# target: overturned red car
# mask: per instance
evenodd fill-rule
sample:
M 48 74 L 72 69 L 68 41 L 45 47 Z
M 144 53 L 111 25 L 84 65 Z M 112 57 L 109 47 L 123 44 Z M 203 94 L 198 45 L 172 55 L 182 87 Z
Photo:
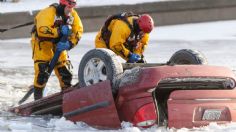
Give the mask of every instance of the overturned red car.
M 119 128 L 122 121 L 130 122 L 139 127 L 149 127 L 156 124 L 160 126 L 165 125 L 169 127 L 180 128 L 185 127 L 189 128 L 207 125 L 211 122 L 216 122 L 220 124 L 236 121 L 236 93 L 235 86 L 236 76 L 229 68 L 218 66 L 214 66 L 206 65 L 207 61 L 201 53 L 194 50 L 184 49 L 176 52 L 167 63 L 159 64 L 122 64 L 118 61 L 117 57 L 112 51 L 105 49 L 93 49 L 86 53 L 82 59 L 79 68 L 79 84 L 70 88 L 65 91 L 48 96 L 36 101 L 21 105 L 10 109 L 10 111 L 23 116 L 51 114 L 56 115 L 63 116 L 72 121 L 83 121 L 92 126 L 99 128 Z

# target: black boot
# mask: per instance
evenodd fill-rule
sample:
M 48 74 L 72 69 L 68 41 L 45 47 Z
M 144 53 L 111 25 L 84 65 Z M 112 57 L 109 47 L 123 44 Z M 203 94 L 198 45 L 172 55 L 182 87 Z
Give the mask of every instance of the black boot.
M 42 98 L 43 94 L 43 88 L 34 87 L 34 100 L 37 100 Z

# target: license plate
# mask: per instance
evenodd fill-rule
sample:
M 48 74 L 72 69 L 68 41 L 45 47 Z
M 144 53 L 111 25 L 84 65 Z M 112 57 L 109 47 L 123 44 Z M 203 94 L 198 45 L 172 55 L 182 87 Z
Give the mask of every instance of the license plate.
M 214 121 L 219 120 L 222 112 L 222 110 L 212 109 L 208 109 L 206 110 L 205 110 L 203 115 L 202 120 Z

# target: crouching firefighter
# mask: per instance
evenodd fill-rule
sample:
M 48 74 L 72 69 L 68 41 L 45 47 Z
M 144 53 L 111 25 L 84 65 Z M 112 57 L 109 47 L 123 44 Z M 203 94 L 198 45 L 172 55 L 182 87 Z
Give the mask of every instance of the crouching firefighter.
M 54 67 L 54 71 L 60 83 L 61 91 L 71 86 L 72 74 L 71 70 L 72 66 L 69 61 L 67 51 L 75 47 L 80 39 L 83 32 L 83 26 L 81 21 L 76 11 L 73 9 L 76 5 L 76 0 L 59 0 L 59 4 L 55 3 L 44 9 L 39 12 L 36 16 L 34 21 L 35 25 L 32 30 L 32 36 L 31 43 L 33 52 L 34 68 L 35 73 L 34 78 L 34 99 L 37 100 L 42 98 L 43 91 L 45 87 L 49 77 L 49 73 L 48 73 L 50 61 L 51 61 L 54 55 L 56 50 L 61 49 L 60 55 L 57 62 Z M 66 40 L 62 41 L 61 37 L 67 36 Z
M 120 56 L 128 62 L 126 63 L 146 63 L 143 54 L 149 40 L 149 33 L 153 30 L 154 26 L 154 24 L 153 20 L 150 15 L 146 14 L 138 15 L 134 14 L 131 12 L 128 13 L 126 12 L 119 14 L 108 17 L 100 31 L 98 33 L 95 40 L 95 47 L 98 48 L 106 48 L 110 49 L 118 55 Z

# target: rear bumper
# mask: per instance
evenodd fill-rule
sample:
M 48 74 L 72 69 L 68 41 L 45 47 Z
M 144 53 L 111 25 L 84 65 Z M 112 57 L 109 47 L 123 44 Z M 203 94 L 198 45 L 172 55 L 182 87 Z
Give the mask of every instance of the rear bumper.
M 217 122 L 218 124 L 222 124 L 227 123 L 232 121 L 236 121 L 236 90 L 180 90 L 172 92 L 167 102 L 168 102 L 168 125 L 171 129 L 172 127 L 177 128 L 181 128 L 185 127 L 187 128 L 198 127 L 207 125 L 212 122 Z

